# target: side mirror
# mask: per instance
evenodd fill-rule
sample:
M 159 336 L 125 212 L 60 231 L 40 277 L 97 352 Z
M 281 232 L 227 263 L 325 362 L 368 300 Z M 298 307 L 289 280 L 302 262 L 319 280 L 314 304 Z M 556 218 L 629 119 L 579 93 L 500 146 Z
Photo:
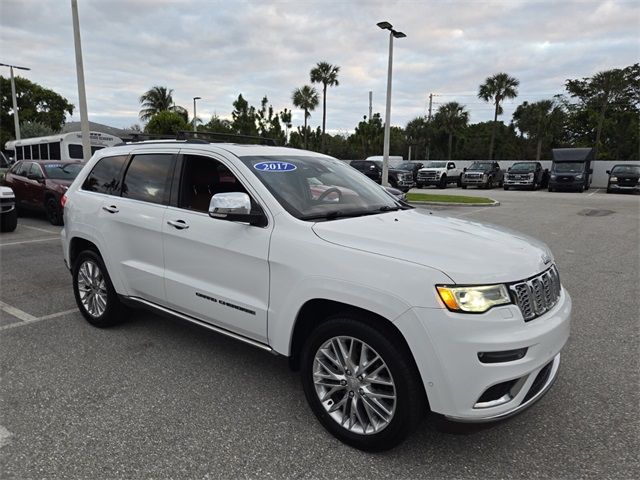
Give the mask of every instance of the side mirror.
M 463 172 L 466 172 L 467 170 L 467 169 L 465 166 L 463 169 Z
M 221 193 L 213 195 L 211 199 L 208 212 L 210 217 L 224 220 L 248 223 L 255 226 L 266 226 L 267 222 L 266 216 L 262 212 L 256 213 L 252 213 L 251 208 L 251 200 L 248 194 L 241 192 L 230 192 L 228 193 Z
M 592 173 L 593 175 L 593 169 L 589 169 L 588 173 L 591 175 Z
M 369 170 L 374 171 L 378 168 L 374 165 L 371 165 L 369 168 Z
M 610 170 L 606 170 L 606 174 L 609 174 L 610 176 L 611 172 Z

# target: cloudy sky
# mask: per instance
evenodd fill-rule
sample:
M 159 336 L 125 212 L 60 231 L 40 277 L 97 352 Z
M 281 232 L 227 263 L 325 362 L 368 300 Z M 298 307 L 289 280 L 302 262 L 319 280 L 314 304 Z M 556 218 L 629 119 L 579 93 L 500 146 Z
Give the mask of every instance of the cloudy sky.
M 640 60 L 640 4 L 639 0 L 579 1 L 561 0 L 341 1 L 319 0 L 278 1 L 78 0 L 90 120 L 124 128 L 138 122 L 139 96 L 155 84 L 173 88 L 175 102 L 192 110 L 192 98 L 199 95 L 198 116 L 206 121 L 213 113 L 229 118 L 232 101 L 241 93 L 256 106 L 265 94 L 277 110 L 291 107 L 291 91 L 309 82 L 309 69 L 322 60 L 341 66 L 339 85 L 328 92 L 328 131 L 349 132 L 368 111 L 368 91 L 373 90 L 374 111 L 384 112 L 389 36 L 375 25 L 385 19 L 408 36 L 395 41 L 392 116 L 392 124 L 404 126 L 410 119 L 426 113 L 429 92 L 434 92 L 434 107 L 453 99 L 467 105 L 473 123 L 492 118 L 492 108 L 476 97 L 478 86 L 488 76 L 503 70 L 521 81 L 517 100 L 505 103 L 504 121 L 509 121 L 514 108 L 525 99 L 531 101 L 562 93 L 565 79 L 589 76 L 598 71 L 630 65 Z M 70 0 L 2 0 L 0 7 L 0 62 L 31 66 L 25 77 L 56 91 L 78 106 Z M 322 122 L 319 108 L 310 119 L 313 126 Z M 302 112 L 295 112 L 294 123 L 302 122 Z

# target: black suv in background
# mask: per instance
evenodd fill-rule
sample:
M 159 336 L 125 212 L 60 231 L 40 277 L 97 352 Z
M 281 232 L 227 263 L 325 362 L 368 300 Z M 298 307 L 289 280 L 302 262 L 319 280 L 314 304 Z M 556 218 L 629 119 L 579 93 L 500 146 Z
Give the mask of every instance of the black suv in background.
M 607 193 L 620 192 L 640 192 L 640 165 L 634 164 L 618 164 L 606 172 L 609 175 L 607 187 Z
M 390 186 L 406 193 L 415 185 L 414 176 L 410 170 L 406 170 L 395 168 L 389 163 L 388 174 L 388 179 Z M 382 174 L 382 161 L 362 160 L 354 160 L 349 164 L 351 166 L 378 183 L 381 184 Z
M 461 178 L 461 186 L 464 190 L 469 186 L 476 186 L 480 188 L 493 188 L 496 186 L 502 186 L 504 178 L 504 173 L 500 168 L 499 163 L 490 161 L 486 162 L 476 161 L 471 164 L 470 167 L 464 169 Z
M 546 187 L 548 183 L 548 170 L 542 168 L 541 162 L 514 162 L 508 169 L 504 177 L 504 190 L 507 190 L 511 187 L 526 187 L 532 190 L 536 190 L 539 187 Z

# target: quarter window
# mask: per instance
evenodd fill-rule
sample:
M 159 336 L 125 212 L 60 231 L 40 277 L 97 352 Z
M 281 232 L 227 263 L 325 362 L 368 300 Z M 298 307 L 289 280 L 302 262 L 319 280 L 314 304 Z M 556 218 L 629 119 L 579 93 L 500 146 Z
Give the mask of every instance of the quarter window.
M 159 204 L 168 204 L 170 195 L 170 191 L 174 162 L 174 156 L 171 154 L 147 154 L 134 156 L 126 172 L 122 187 L 122 196 L 128 198 Z
M 127 157 L 125 156 L 114 156 L 100 159 L 93 168 L 91 172 L 84 181 L 82 188 L 84 190 L 106 194 L 116 195 L 119 194 L 120 182 L 120 173 Z

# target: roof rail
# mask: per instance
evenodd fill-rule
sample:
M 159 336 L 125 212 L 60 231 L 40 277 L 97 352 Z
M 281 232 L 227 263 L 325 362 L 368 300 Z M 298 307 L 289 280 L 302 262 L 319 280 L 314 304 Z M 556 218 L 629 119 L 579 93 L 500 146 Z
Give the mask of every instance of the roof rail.
M 209 142 L 221 142 L 230 141 L 234 143 L 253 143 L 263 145 L 276 146 L 276 143 L 274 139 L 270 138 L 256 136 L 214 132 L 198 131 L 197 132 L 191 131 L 178 131 L 175 138 L 178 140 L 203 139 L 200 137 L 210 137 Z

